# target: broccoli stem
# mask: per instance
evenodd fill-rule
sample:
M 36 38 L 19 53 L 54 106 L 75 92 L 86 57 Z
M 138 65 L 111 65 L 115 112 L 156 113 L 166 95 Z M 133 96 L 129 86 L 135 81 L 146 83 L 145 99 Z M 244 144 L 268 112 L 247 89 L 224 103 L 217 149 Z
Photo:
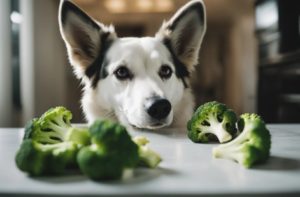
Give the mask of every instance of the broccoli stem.
M 69 122 L 64 122 L 63 115 L 58 115 L 60 116 L 54 117 L 54 119 L 58 124 L 59 125 L 66 125 L 71 126 L 71 125 L 67 123 Z
M 83 129 L 83 130 L 75 128 L 71 127 L 73 128 L 68 129 L 67 132 L 66 137 L 66 141 L 71 141 L 84 145 L 90 145 L 90 135 L 87 129 Z
M 156 153 L 146 146 L 140 146 L 139 149 L 139 160 L 144 163 L 148 165 L 151 168 L 155 168 L 162 160 L 160 156 Z
M 73 127 L 69 125 L 68 125 L 58 118 L 55 118 L 55 120 L 57 124 L 54 123 L 50 121 L 49 120 L 48 125 L 53 131 L 53 132 L 57 134 L 59 136 L 55 136 L 61 139 L 62 141 L 66 141 L 68 136 L 67 134 L 66 136 L 66 131 L 71 128 Z
M 214 157 L 218 158 L 222 158 L 234 160 L 245 167 L 250 168 L 254 162 L 264 162 L 268 159 L 270 152 L 269 153 L 270 147 L 270 136 L 269 131 L 265 128 L 265 124 L 258 115 L 254 114 L 250 115 L 246 114 L 241 116 L 241 120 L 239 121 L 239 125 L 241 132 L 239 136 L 234 140 L 226 144 L 220 145 L 217 147 L 213 148 Z
M 222 149 L 225 149 L 229 147 L 237 146 L 241 144 L 245 141 L 249 139 L 249 133 L 247 132 L 242 132 L 236 139 L 228 143 L 218 146 L 218 147 L 222 147 Z M 250 123 L 248 124 L 247 124 L 244 130 L 252 130 L 252 124 Z
M 90 147 L 90 150 L 95 152 L 101 150 L 103 150 L 103 148 L 97 144 L 92 144 L 88 147 Z
M 123 171 L 122 178 L 124 180 L 131 178 L 134 176 L 134 172 L 133 169 L 129 168 L 125 168 Z
M 233 147 L 232 147 L 225 149 L 221 149 L 217 147 L 213 148 L 213 154 L 215 158 L 219 158 L 228 159 L 235 161 L 248 168 L 250 167 L 252 163 L 247 162 L 247 155 L 245 158 L 245 152 L 244 154 L 241 150 L 244 146 L 242 143 L 241 145 Z M 251 155 L 252 159 L 255 160 L 255 155 Z
M 37 146 L 41 151 L 47 153 L 45 154 L 52 152 L 50 153 L 54 156 L 62 156 L 63 154 L 64 160 L 66 165 L 71 164 L 75 164 L 76 162 L 76 157 L 77 151 L 79 147 L 77 143 L 71 142 L 61 142 L 63 143 L 51 144 L 37 144 Z
M 225 128 L 226 124 L 225 125 L 224 118 L 221 124 L 217 118 L 217 114 L 215 113 L 210 113 L 208 117 L 210 125 L 211 126 L 205 126 L 201 125 L 200 124 L 199 129 L 203 132 L 199 133 L 199 137 L 204 137 L 206 133 L 211 133 L 217 136 L 218 140 L 219 138 L 220 143 L 223 143 L 228 141 L 232 139 L 232 138 L 231 134 L 227 132 Z M 206 141 L 208 141 L 207 139 Z
M 144 138 L 146 137 L 137 136 L 131 139 L 134 141 L 140 148 L 140 146 L 144 146 L 151 141 L 148 140 L 150 139 Z
M 224 144 L 218 146 L 213 148 L 213 153 L 214 157 L 219 158 L 231 159 L 236 161 L 239 163 L 243 163 L 244 158 L 244 154 L 242 153 L 241 152 L 241 148 L 242 149 L 244 145 L 243 142 L 247 141 L 249 138 L 249 133 L 247 132 L 242 132 L 236 139 L 228 143 Z M 252 129 L 251 128 L 252 124 L 250 123 L 248 124 L 247 124 L 244 130 Z
M 36 146 L 43 152 L 46 152 L 55 150 L 55 149 L 63 147 L 62 144 L 63 143 L 49 144 L 42 144 L 38 143 Z
M 213 149 L 213 153 L 214 157 L 219 158 L 223 158 L 236 160 L 237 156 L 238 156 L 239 152 L 243 146 L 242 143 L 241 145 L 228 147 L 226 148 L 222 146 L 223 147 L 220 147 L 221 145 L 217 147 L 214 147 Z
M 43 132 L 39 131 L 38 135 L 37 135 L 35 140 L 39 142 L 40 143 L 45 143 L 54 144 L 58 143 L 58 141 L 53 139 L 50 139 L 54 137 L 55 138 L 59 138 L 59 135 L 55 134 L 57 133 L 51 132 Z
M 137 144 L 139 148 L 139 158 L 140 162 L 144 163 L 150 167 L 151 168 L 155 168 L 162 160 L 160 156 L 155 152 L 149 148 L 145 146 L 146 144 L 150 142 L 147 138 L 139 136 L 135 136 L 137 137 L 132 138 L 133 142 Z
M 252 151 L 248 152 L 243 151 L 244 148 L 251 148 L 251 146 L 249 147 L 245 144 L 241 144 L 233 147 L 223 148 L 217 147 L 213 148 L 213 154 L 215 158 L 220 158 L 233 160 L 246 167 L 246 168 L 250 168 L 253 162 L 257 161 L 258 157 L 258 153 L 257 153 L 255 148 L 252 148 Z

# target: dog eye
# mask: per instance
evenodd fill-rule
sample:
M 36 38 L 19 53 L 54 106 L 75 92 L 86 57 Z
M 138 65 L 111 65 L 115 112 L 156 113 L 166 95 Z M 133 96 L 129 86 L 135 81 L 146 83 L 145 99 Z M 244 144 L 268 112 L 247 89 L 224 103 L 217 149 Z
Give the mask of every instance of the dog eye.
M 168 78 L 172 75 L 172 71 L 170 67 L 168 66 L 162 66 L 160 70 L 159 75 L 163 78 Z
M 130 78 L 130 74 L 127 68 L 123 67 L 118 68 L 115 72 L 115 76 L 119 79 L 123 80 L 124 79 Z

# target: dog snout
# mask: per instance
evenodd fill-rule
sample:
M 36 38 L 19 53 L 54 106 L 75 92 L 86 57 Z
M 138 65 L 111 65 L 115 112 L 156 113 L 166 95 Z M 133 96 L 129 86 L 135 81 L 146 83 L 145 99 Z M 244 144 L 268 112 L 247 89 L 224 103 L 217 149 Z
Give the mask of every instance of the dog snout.
M 168 100 L 161 98 L 152 98 L 147 100 L 146 99 L 145 108 L 145 109 L 149 115 L 153 118 L 160 120 L 166 118 L 169 114 L 171 110 L 171 104 Z

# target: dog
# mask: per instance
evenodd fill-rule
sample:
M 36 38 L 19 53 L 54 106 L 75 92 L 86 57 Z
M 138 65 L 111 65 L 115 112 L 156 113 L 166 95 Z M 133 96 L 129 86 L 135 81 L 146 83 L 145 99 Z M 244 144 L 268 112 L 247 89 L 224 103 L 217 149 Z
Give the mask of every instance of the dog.
M 96 119 L 109 119 L 117 122 L 132 130 L 155 130 L 164 127 L 186 127 L 187 122 L 193 114 L 195 105 L 193 95 L 189 85 L 189 76 L 197 64 L 199 51 L 206 29 L 206 14 L 204 5 L 201 0 L 192 0 L 178 10 L 171 19 L 163 24 L 154 37 L 130 38 L 118 38 L 113 26 L 106 26 L 94 20 L 72 2 L 66 0 L 61 2 L 59 10 L 59 24 L 62 37 L 66 45 L 70 62 L 73 67 L 75 75 L 80 79 L 84 85 L 83 96 L 81 102 L 84 113 L 89 124 L 93 123 Z

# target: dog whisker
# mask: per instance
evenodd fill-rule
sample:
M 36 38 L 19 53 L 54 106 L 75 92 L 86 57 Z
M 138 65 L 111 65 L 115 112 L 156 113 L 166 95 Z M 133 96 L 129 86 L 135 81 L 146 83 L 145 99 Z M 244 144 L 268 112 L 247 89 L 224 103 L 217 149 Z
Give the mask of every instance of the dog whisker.
M 175 112 L 173 118 L 174 116 L 174 122 L 178 122 L 180 119 L 184 118 L 184 115 L 178 112 Z
M 172 121 L 177 122 L 179 120 L 179 116 L 178 118 L 176 114 L 175 113 L 173 118 L 175 119 Z
M 104 115 L 104 119 L 111 119 L 116 118 L 116 114 L 112 111 L 109 112 Z
M 177 116 L 175 117 L 180 116 L 182 117 L 180 118 L 184 118 L 185 117 L 182 113 L 178 112 L 173 114 Z
M 107 112 L 105 115 L 104 113 L 104 118 L 108 116 L 109 114 L 110 116 L 111 111 Z
M 124 113 L 128 111 L 129 110 L 124 110 L 120 108 L 119 109 L 119 110 L 115 112 L 124 112 Z

